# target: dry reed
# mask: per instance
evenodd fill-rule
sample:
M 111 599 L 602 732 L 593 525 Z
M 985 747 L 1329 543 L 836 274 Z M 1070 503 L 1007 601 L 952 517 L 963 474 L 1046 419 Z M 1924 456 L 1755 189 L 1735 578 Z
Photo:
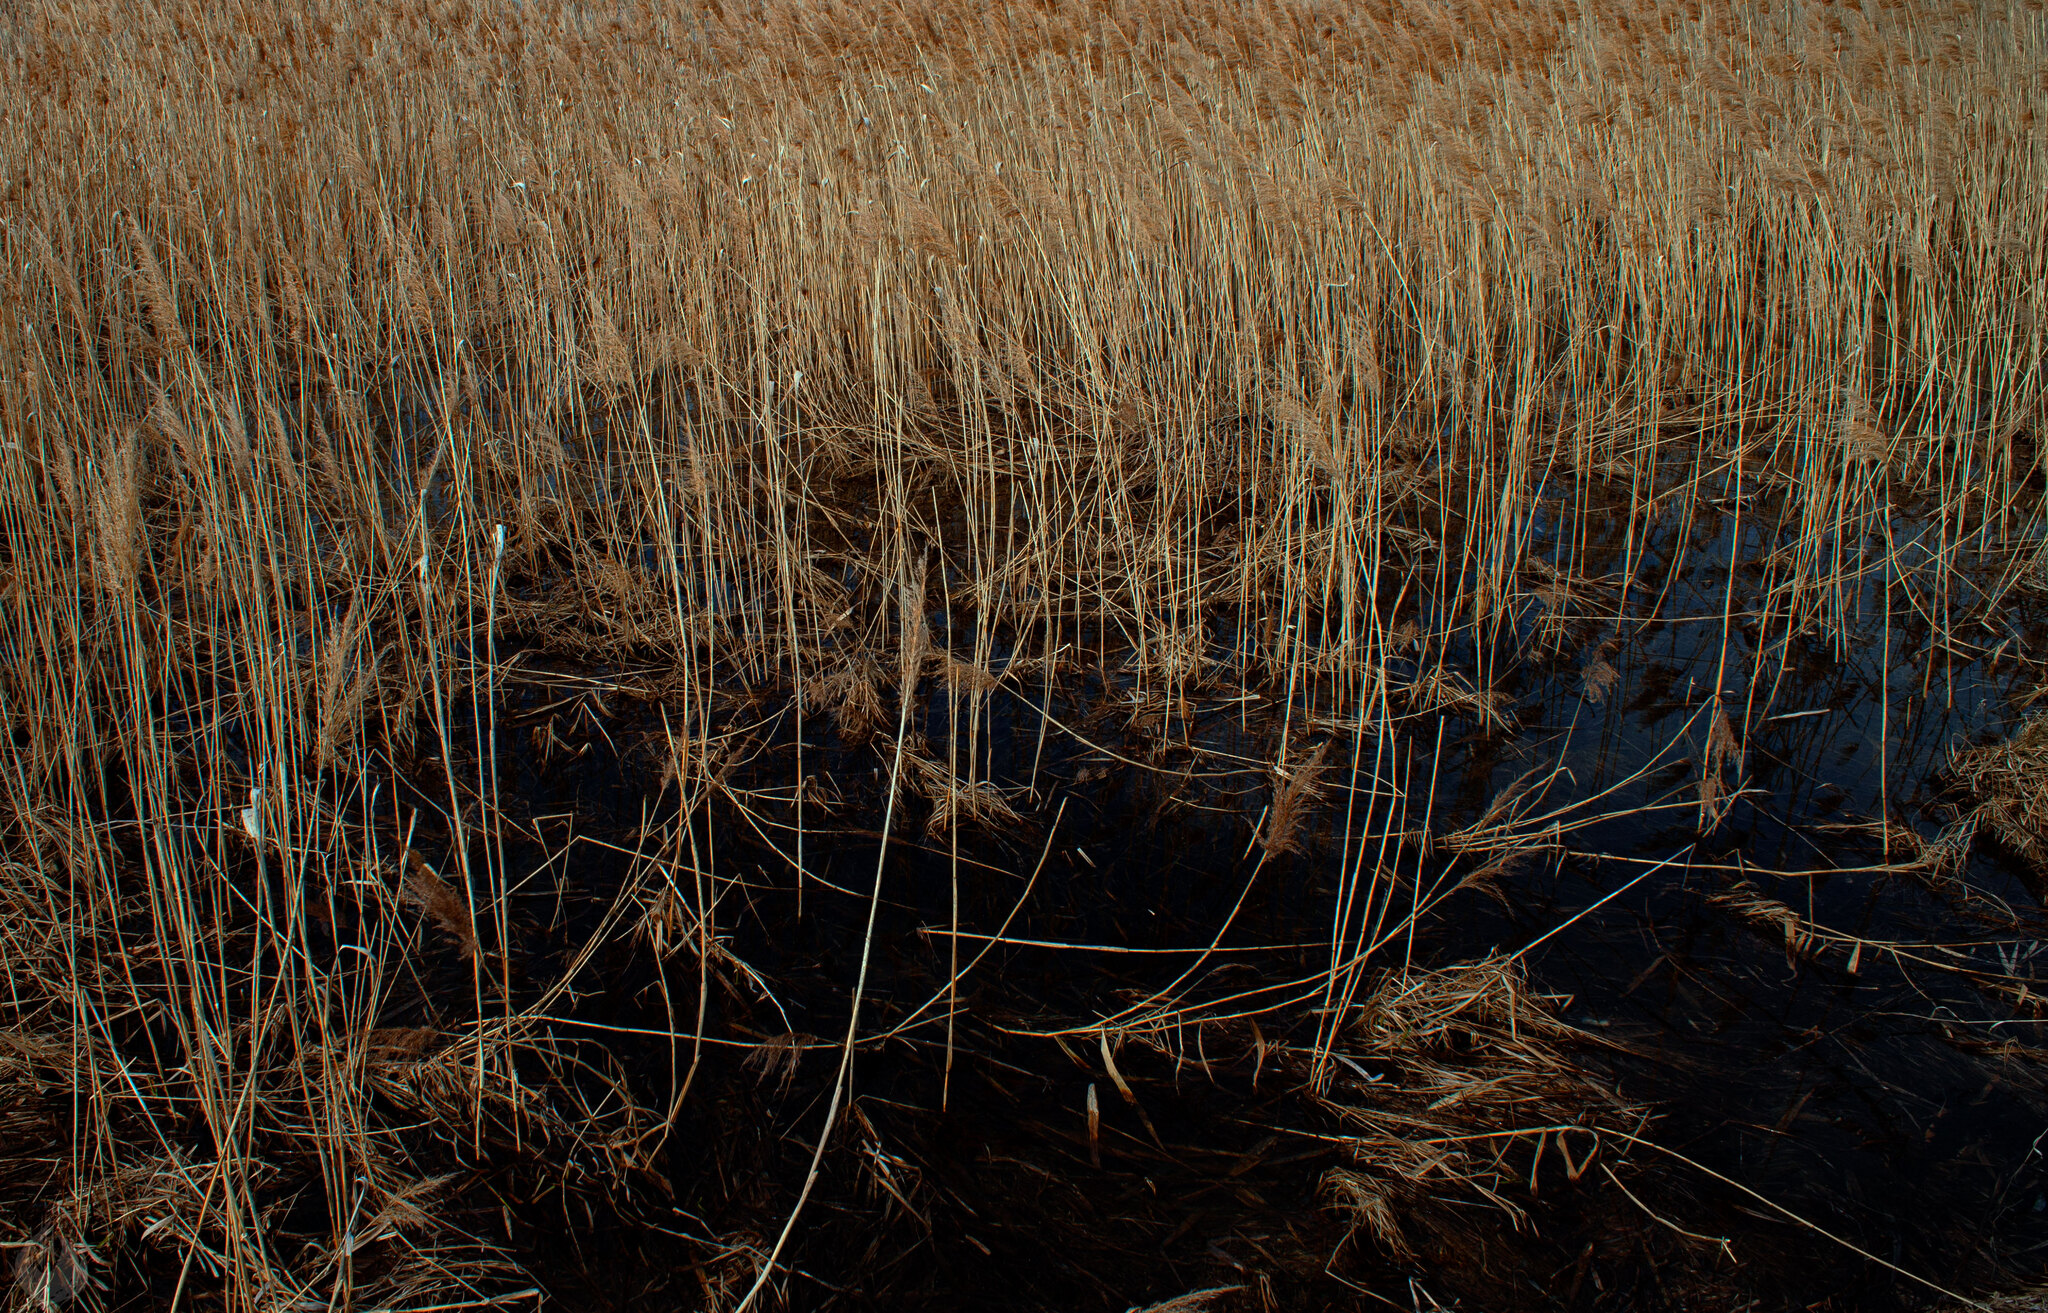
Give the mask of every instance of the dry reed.
M 1890 4 L 1428 6 L 1074 1 L 1000 10 L 939 0 L 888 7 L 329 3 L 270 13 L 176 1 L 52 2 L 0 15 L 0 722 L 0 1042 L 61 1048 L 59 1067 L 0 1057 L 0 1107 L 43 1107 L 52 1088 L 90 1109 L 45 1181 L 0 1180 L 7 1211 L 58 1198 L 15 1282 L 25 1300 L 90 1286 L 93 1245 L 154 1247 L 201 1271 L 234 1310 L 515 1299 L 526 1285 L 502 1252 L 437 1224 L 431 1162 L 449 1145 L 585 1162 L 578 1189 L 630 1178 L 664 1116 L 546 1021 L 595 948 L 523 1001 L 512 996 L 497 727 L 459 742 L 500 686 L 499 631 L 580 659 L 672 671 L 671 779 L 694 808 L 726 786 L 716 715 L 726 690 L 782 690 L 863 740 L 937 668 L 973 743 L 993 697 L 1114 647 L 1145 707 L 1175 708 L 1235 682 L 1276 689 L 1298 724 L 1365 724 L 1382 739 L 1448 712 L 1507 728 L 1495 681 L 1519 615 L 1540 606 L 1549 648 L 1582 641 L 1594 598 L 1655 592 L 1636 551 L 1594 587 L 1591 561 L 1528 559 L 1549 478 L 1629 489 L 1625 541 L 1723 469 L 1792 497 L 1765 578 L 1774 631 L 1846 633 L 1867 531 L 1893 498 L 1929 499 L 1939 540 L 1886 566 L 1938 597 L 1964 550 L 1995 554 L 2024 539 L 2041 470 L 2048 196 L 2039 0 L 1918 13 Z M 937 831 L 1011 821 L 1016 802 L 953 749 L 905 759 Z M 1274 769 L 1268 855 L 1297 846 L 1317 791 L 1342 772 L 1322 749 Z M 391 982 L 443 955 L 421 913 L 462 956 L 435 977 L 440 1020 L 394 1045 Z M 294 1248 L 273 1233 L 259 1182 L 288 1156 L 326 1221 Z M 1704 829 L 1721 819 L 1748 732 L 1716 708 L 1697 800 Z M 1966 758 L 1994 829 L 2041 826 L 1989 759 Z M 711 957 L 710 896 L 682 882 L 675 942 Z M 1375 1184 L 1337 1183 L 1363 1222 L 1398 1240 Z M 1371 955 L 1332 949 L 1331 991 L 1356 994 Z M 418 811 L 399 818 L 386 785 L 415 753 Z M 1613 688 L 1611 649 L 1584 663 L 1589 702 Z M 611 1091 L 586 1107 L 535 1094 L 546 1082 Z M 1411 1048 L 1457 1008 L 1437 1001 L 1402 1032 Z M 1483 1190 L 1493 1169 L 1445 1153 L 1446 1171 Z M 606 914 L 601 934 L 624 938 L 639 885 Z M 1526 1037 L 1505 1041 L 1548 1080 L 1558 1073 Z M 1467 1004 L 1521 987 L 1492 967 Z
M 1957 781 L 1976 801 L 1970 817 L 2013 850 L 2041 874 L 2048 875 L 2048 717 L 2034 715 L 2005 741 L 1957 752 L 1949 766 Z

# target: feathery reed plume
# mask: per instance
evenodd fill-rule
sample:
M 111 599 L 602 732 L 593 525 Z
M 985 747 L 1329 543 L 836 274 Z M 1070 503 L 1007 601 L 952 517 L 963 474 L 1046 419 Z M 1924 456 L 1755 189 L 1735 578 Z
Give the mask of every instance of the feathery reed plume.
M 423 258 L 410 227 L 391 223 L 390 215 L 379 212 L 394 279 L 401 297 L 405 314 L 414 330 L 430 337 L 434 330 L 434 301 L 423 271 Z
M 913 699 L 931 646 L 929 622 L 925 611 L 929 562 L 920 561 L 914 576 L 905 578 L 899 585 L 897 604 L 899 623 L 899 696 L 906 701 Z
M 137 294 L 152 330 L 151 349 L 158 356 L 181 355 L 186 346 L 183 331 L 169 281 L 147 237 L 132 213 L 127 216 L 128 236 L 136 263 L 136 282 Z
M 1620 680 L 1620 672 L 1602 655 L 1594 655 L 1582 670 L 1582 686 L 1584 699 L 1592 705 L 1601 705 Z
M 476 958 L 480 950 L 473 922 L 465 902 L 432 867 L 416 853 L 406 853 L 406 871 L 401 884 L 401 895 L 406 901 L 431 919 L 460 946 L 465 957 Z
M 109 597 L 128 598 L 135 592 L 144 543 L 144 530 L 140 500 L 143 454 L 139 425 L 130 425 L 101 462 L 94 478 L 91 509 L 95 535 L 95 565 L 101 588 Z
M 632 358 L 617 327 L 593 294 L 589 299 L 587 323 L 592 343 L 586 358 L 585 375 L 593 383 L 601 387 L 612 388 L 623 386 L 632 378 Z
M 1327 740 L 1317 744 L 1305 760 L 1286 768 L 1277 763 L 1273 769 L 1273 797 L 1259 843 L 1268 857 L 1298 852 L 1302 827 L 1313 813 L 1314 805 L 1322 796 L 1319 779 L 1326 765 L 1330 744 Z
M 1702 765 L 1699 809 L 1701 833 L 1711 833 L 1725 816 L 1734 799 L 1723 771 L 1731 763 L 1738 774 L 1741 769 L 1741 747 L 1718 695 L 1709 722 L 1707 742 Z

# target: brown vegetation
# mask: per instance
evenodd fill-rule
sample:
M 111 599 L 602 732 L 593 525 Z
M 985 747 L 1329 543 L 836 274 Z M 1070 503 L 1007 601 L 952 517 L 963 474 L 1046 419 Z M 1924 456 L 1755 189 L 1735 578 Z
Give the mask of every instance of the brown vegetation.
M 2048 877 L 2048 717 L 2037 715 L 2027 720 L 2008 740 L 1957 752 L 1950 767 L 1959 782 L 1976 802 L 1971 817 L 2027 861 L 2038 873 Z
M 858 739 L 904 723 L 913 698 L 946 697 L 974 725 L 992 694 L 1119 660 L 1159 735 L 1225 685 L 1273 690 L 1291 721 L 1274 752 L 1267 857 L 1298 849 L 1347 762 L 1450 711 L 1505 725 L 1491 688 L 1496 639 L 1540 607 L 1549 648 L 1581 651 L 1588 701 L 1607 695 L 1613 606 L 1660 585 L 1632 547 L 1641 524 L 1718 471 L 1781 499 L 1763 631 L 1836 630 L 1856 571 L 1886 569 L 1938 599 L 1962 548 L 1998 558 L 2039 481 L 2048 285 L 2048 33 L 2038 0 L 1995 6 L 1207 3 L 603 6 L 477 1 L 250 6 L 57 0 L 0 13 L 0 546 L 0 1146 L 0 1217 L 24 1252 L 11 1299 L 63 1303 L 122 1247 L 244 1309 L 437 1306 L 524 1297 L 516 1258 L 436 1207 L 449 1161 L 517 1156 L 573 1194 L 640 1189 L 696 1065 L 645 1088 L 552 1017 L 608 943 L 722 969 L 707 867 L 684 826 L 656 836 L 560 974 L 518 987 L 498 753 L 564 751 L 553 720 L 499 723 L 512 640 L 585 662 L 593 682 L 547 696 L 593 700 L 629 665 L 666 706 L 665 790 L 686 815 L 720 795 L 745 745 L 722 736 L 731 697 L 776 697 Z M 1480 980 L 1425 976 L 1330 1029 L 1365 1041 L 1399 1012 L 1414 1062 L 1461 1007 L 1548 1081 L 1551 1051 L 1490 1002 L 1523 986 L 1491 964 Z M 900 753 L 935 838 L 1020 814 L 963 738 Z M 1361 1103 L 1360 1169 L 1332 1186 L 1388 1244 L 1403 1243 L 1380 1203 L 1412 1169 L 1393 1113 Z M 1726 669 L 1705 736 L 1697 811 L 1710 828 L 1741 784 L 1745 686 L 1769 679 Z M 1532 516 L 1573 479 L 1561 513 L 1589 522 L 1596 488 L 1626 496 L 1620 550 L 1525 560 Z M 1885 507 L 1908 496 L 1935 506 L 1940 536 L 1909 556 L 1882 543 Z M 1385 926 L 1333 944 L 1326 996 L 1357 998 Z M 2040 588 L 2040 560 L 2010 553 L 2006 589 Z M 1460 1149 L 1445 1169 L 1482 1191 L 1492 1168 Z

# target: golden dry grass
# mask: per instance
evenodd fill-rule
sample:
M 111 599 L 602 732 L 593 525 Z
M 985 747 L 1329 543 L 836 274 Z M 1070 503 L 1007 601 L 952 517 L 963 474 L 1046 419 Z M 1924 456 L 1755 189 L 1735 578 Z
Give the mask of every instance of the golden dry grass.
M 2048 717 L 2034 715 L 2005 741 L 1956 752 L 1950 766 L 1954 776 L 1976 803 L 1970 815 L 2044 875 L 2048 875 Z
M 1219 661 L 1285 690 L 1303 725 L 1371 732 L 1448 707 L 1491 718 L 1489 648 L 1513 608 L 1635 587 L 1638 562 L 1525 561 L 1539 494 L 1569 481 L 1628 489 L 1630 543 L 1660 497 L 1722 470 L 1793 495 L 1770 566 L 1768 627 L 1839 629 L 1883 507 L 1911 495 L 1938 507 L 1939 541 L 1890 565 L 1938 597 L 1959 553 L 2007 543 L 2038 490 L 2048 278 L 2048 25 L 2040 5 L 1123 3 L 581 6 L 553 3 L 227 5 L 53 0 L 0 14 L 0 721 L 2 1098 L 69 1128 L 36 1197 L 58 1201 L 44 1249 L 107 1237 L 174 1255 L 239 1309 L 422 1304 L 503 1296 L 524 1285 L 505 1254 L 436 1224 L 429 1145 L 518 1146 L 603 1183 L 645 1166 L 673 1104 L 643 1100 L 546 1020 L 571 978 L 513 1005 L 491 730 L 500 630 L 603 665 L 631 659 L 671 672 L 671 787 L 692 807 L 719 786 L 713 692 L 760 688 L 866 734 L 934 672 L 971 723 L 999 679 L 1036 679 L 1076 643 L 1129 655 L 1143 715 L 1201 696 Z M 599 933 L 714 953 L 708 906 L 646 864 Z M 394 979 L 440 935 L 458 944 L 468 997 L 425 1033 L 381 1023 Z M 379 784 L 414 744 L 440 764 L 431 866 Z M 915 769 L 947 820 L 1012 812 L 972 761 L 931 753 Z M 287 1170 L 325 1201 L 326 1233 L 285 1245 L 261 1212 L 259 1179 Z M 1324 760 L 1276 760 L 1269 854 L 1291 847 Z M 1710 824 L 1747 728 L 1720 718 L 1700 802 Z M 1332 950 L 1332 990 L 1352 998 L 1365 956 Z M 537 1094 L 552 1088 L 618 1089 L 579 1108 Z M 1387 658 L 1414 649 L 1427 671 L 1402 687 Z M 2038 587 L 2039 560 L 2014 557 L 2009 587 Z M 951 648 L 934 651 L 924 617 L 944 608 Z M 1453 639 L 1474 641 L 1475 668 L 1447 664 Z

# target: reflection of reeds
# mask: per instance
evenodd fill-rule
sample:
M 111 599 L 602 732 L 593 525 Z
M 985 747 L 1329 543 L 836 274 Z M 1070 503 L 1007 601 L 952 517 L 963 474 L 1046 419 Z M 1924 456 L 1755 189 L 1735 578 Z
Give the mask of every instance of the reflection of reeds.
M 2048 996 L 2035 964 L 2045 947 L 2034 926 L 2009 912 L 1988 918 L 1994 926 L 2004 921 L 2006 937 L 1947 943 L 1874 938 L 1822 925 L 1742 880 L 1707 900 L 1762 929 L 1782 933 L 1788 967 L 1797 968 L 1808 960 L 1826 960 L 1853 976 L 1879 965 L 1889 965 L 1909 977 L 1940 974 L 1961 979 L 2029 1021 L 2037 1021 L 2048 1008 Z M 2038 1062 L 2048 1058 L 2048 1050 L 2016 1037 L 1983 1038 L 1951 1032 L 1945 1037 L 1952 1045 Z M 1926 853 L 1920 860 L 1866 868 L 1872 871 L 1901 872 L 1925 871 Z M 1929 847 L 1929 853 L 1939 852 L 1939 842 Z

